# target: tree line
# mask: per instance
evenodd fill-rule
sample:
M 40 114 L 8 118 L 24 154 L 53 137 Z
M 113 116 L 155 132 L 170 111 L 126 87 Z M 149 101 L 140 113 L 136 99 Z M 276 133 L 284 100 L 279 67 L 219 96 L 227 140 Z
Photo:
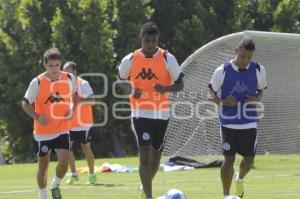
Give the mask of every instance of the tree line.
M 114 97 L 112 83 L 116 80 L 117 72 L 117 65 L 125 55 L 140 47 L 138 35 L 142 24 L 149 21 L 153 21 L 159 26 L 161 33 L 159 45 L 169 51 L 177 57 L 179 63 L 183 62 L 185 58 L 206 43 L 224 35 L 245 30 L 254 30 L 298 33 L 300 29 L 300 1 L 295 0 L 173 0 L 18 0 L 0 0 L 0 7 L 0 143 L 6 161 L 10 163 L 35 161 L 32 133 L 32 120 L 21 109 L 21 101 L 30 82 L 35 76 L 44 71 L 42 57 L 45 50 L 51 47 L 58 47 L 63 54 L 65 61 L 71 60 L 76 62 L 79 67 L 79 73 L 105 73 L 109 82 L 107 95 L 97 100 L 107 103 L 109 119 L 105 126 L 92 128 L 93 139 L 92 144 L 96 157 L 115 157 L 135 155 L 137 153 L 135 140 L 130 128 L 130 120 L 120 120 L 113 117 L 111 108 L 115 102 L 127 100 Z M 104 81 L 92 76 L 90 80 L 96 94 L 102 92 Z M 95 106 L 95 118 L 102 120 L 105 110 L 100 106 Z

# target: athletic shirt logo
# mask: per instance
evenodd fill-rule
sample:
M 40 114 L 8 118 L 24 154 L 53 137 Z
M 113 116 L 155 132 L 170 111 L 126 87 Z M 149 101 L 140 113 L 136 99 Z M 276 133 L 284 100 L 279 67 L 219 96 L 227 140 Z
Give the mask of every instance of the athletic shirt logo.
M 240 93 L 244 93 L 245 92 L 250 93 L 250 91 L 245 82 L 243 81 L 237 81 L 235 85 L 231 91 L 230 90 L 230 94 L 233 94 L 234 92 L 240 94 Z
M 147 72 L 146 70 L 147 69 L 143 67 L 141 72 L 135 77 L 135 79 L 142 78 L 140 79 L 147 80 L 145 79 L 150 80 L 154 79 L 152 78 L 158 79 L 156 75 L 153 73 L 151 68 L 148 68 Z
M 39 88 L 37 96 L 35 102 L 35 110 L 37 114 L 43 115 L 47 115 L 49 122 L 44 126 L 40 124 L 37 120 L 34 120 L 34 134 L 45 135 L 53 134 L 66 131 L 70 129 L 71 120 L 67 120 L 66 115 L 70 110 L 70 102 L 73 88 L 70 84 L 68 74 L 62 71 L 58 80 L 54 82 L 49 81 L 45 76 L 45 72 L 41 74 L 37 77 L 39 81 Z
M 168 93 L 160 93 L 156 92 L 153 86 L 155 84 L 168 85 L 172 85 L 172 80 L 169 74 L 166 62 L 165 61 L 164 54 L 165 50 L 159 49 L 155 57 L 149 58 L 145 58 L 140 49 L 139 49 L 134 52 L 132 59 L 130 75 L 131 79 L 131 83 L 133 87 L 142 89 L 143 93 L 143 97 L 136 99 L 131 96 L 129 97 L 131 104 L 131 109 L 136 110 L 147 110 L 154 111 L 165 110 L 169 110 L 169 106 Z
M 229 143 L 226 142 L 223 144 L 223 148 L 225 151 L 229 151 L 231 147 Z
M 61 102 L 61 101 L 65 102 L 65 100 L 60 96 L 59 92 L 54 93 L 56 94 L 51 93 L 49 97 L 47 99 L 44 104 L 47 104 L 49 101 L 51 104 L 57 102 Z
M 150 140 L 150 134 L 148 132 L 144 132 L 142 136 L 143 140 Z
M 41 150 L 43 153 L 47 153 L 49 150 L 48 146 L 44 145 L 43 145 L 41 149 Z

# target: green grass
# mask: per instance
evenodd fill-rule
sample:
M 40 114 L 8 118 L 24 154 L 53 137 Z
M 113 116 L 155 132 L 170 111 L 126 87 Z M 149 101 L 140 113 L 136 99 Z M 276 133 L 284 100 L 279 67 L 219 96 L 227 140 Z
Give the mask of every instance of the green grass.
M 300 199 L 300 155 L 269 155 L 267 156 L 257 156 L 255 167 L 246 178 L 245 187 L 245 199 Z M 84 185 L 88 175 L 80 175 L 80 181 L 75 185 L 64 185 L 64 180 L 61 187 L 62 194 L 64 199 L 133 199 L 138 198 L 138 194 L 137 190 L 139 182 L 139 178 L 138 173 L 103 173 L 97 174 L 98 182 L 97 186 L 88 186 Z M 153 187 L 155 198 L 166 190 L 173 188 L 177 188 L 184 191 L 189 199 L 221 199 L 221 185 L 219 175 L 219 169 L 198 169 L 196 170 L 165 173 L 159 172 L 155 178 Z M 35 176 L 37 164 L 18 164 L 10 165 L 0 166 L 0 199 L 29 199 L 38 198 L 38 190 L 36 185 Z M 133 166 L 137 166 L 138 163 L 137 158 L 126 158 L 124 159 L 102 159 L 96 160 L 96 164 L 100 165 L 104 162 L 125 164 Z M 49 171 L 48 188 L 50 186 L 56 163 L 51 161 Z M 85 166 L 85 161 L 77 161 L 77 166 Z M 48 192 L 48 198 L 50 198 L 50 192 Z

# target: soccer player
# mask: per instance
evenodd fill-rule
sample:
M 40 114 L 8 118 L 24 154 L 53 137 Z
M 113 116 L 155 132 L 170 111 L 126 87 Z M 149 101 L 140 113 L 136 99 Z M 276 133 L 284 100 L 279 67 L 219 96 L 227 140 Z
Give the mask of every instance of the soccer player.
M 170 92 L 176 92 L 183 89 L 183 73 L 177 62 L 176 58 L 170 53 L 165 50 L 158 47 L 159 29 L 155 23 L 151 22 L 142 25 L 140 32 L 141 49 L 138 49 L 124 57 L 119 67 L 119 78 L 121 83 L 121 87 L 131 94 L 129 97 L 131 103 L 132 117 L 132 128 L 138 144 L 139 150 L 139 172 L 142 185 L 140 198 L 152 199 L 152 181 L 159 167 L 164 138 L 170 116 L 168 94 Z M 127 79 L 131 83 L 124 83 Z
M 69 132 L 70 126 L 71 102 L 76 89 L 76 81 L 74 76 L 60 70 L 62 57 L 60 51 L 56 48 L 49 48 L 44 54 L 43 61 L 46 71 L 42 73 L 32 80 L 22 101 L 22 108 L 34 121 L 34 128 L 33 132 L 38 160 L 37 183 L 39 188 L 39 199 L 47 199 L 47 174 L 50 158 L 50 150 L 56 150 L 58 161 L 56 168 L 56 174 L 53 179 L 52 184 L 52 195 L 53 199 L 62 199 L 59 188 L 60 182 L 67 172 L 69 160 Z
M 92 185 L 96 184 L 96 175 L 94 172 L 94 155 L 91 149 L 90 140 L 91 142 L 90 128 L 92 127 L 93 123 L 92 103 L 95 101 L 93 91 L 89 83 L 85 80 L 77 76 L 77 64 L 74 62 L 68 62 L 64 64 L 63 70 L 74 75 L 77 81 L 77 92 L 76 97 L 77 101 L 75 111 L 71 120 L 72 124 L 72 128 L 70 131 L 71 148 L 72 148 L 73 142 L 81 143 L 80 144 L 83 152 L 87 161 L 89 169 L 89 175 L 87 184 Z M 70 167 L 72 174 L 65 183 L 70 185 L 79 180 L 78 175 L 76 172 L 75 161 L 75 157 L 73 151 L 71 150 L 70 155 Z
M 257 126 L 259 118 L 256 108 L 258 105 L 261 109 L 263 105 L 261 102 L 263 94 L 263 91 L 266 87 L 266 73 L 263 66 L 252 60 L 253 55 L 255 51 L 255 44 L 253 40 L 245 38 L 241 40 L 235 49 L 235 58 L 227 62 L 216 69 L 209 84 L 209 88 L 208 99 L 219 105 L 219 117 L 221 125 L 221 133 L 222 139 L 224 160 L 221 169 L 221 178 L 223 186 L 223 192 L 224 198 L 230 194 L 230 189 L 232 180 L 234 173 L 234 166 L 233 168 L 236 153 L 240 154 L 243 158 L 240 164 L 239 171 L 235 177 L 236 189 L 236 195 L 243 198 L 244 192 L 244 188 L 243 184 L 245 175 L 247 174 L 253 165 L 257 140 Z

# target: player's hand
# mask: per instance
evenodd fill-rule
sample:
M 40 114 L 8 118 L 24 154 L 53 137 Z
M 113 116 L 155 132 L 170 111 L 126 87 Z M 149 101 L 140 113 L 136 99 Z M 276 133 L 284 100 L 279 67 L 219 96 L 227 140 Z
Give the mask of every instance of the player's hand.
M 246 104 L 248 102 L 259 102 L 260 101 L 258 97 L 254 96 L 247 96 L 247 99 L 245 100 Z
M 80 98 L 78 94 L 77 93 L 73 95 L 73 101 L 74 105 L 75 103 L 79 103 L 80 102 Z
M 233 107 L 236 106 L 237 102 L 236 103 L 236 98 L 234 96 L 230 95 L 226 97 L 222 102 L 223 106 Z
M 36 120 L 41 124 L 43 125 L 41 126 L 46 126 L 48 122 L 47 118 L 44 116 L 39 115 Z
M 138 88 L 134 88 L 132 96 L 137 99 L 139 99 L 140 98 L 142 94 L 142 90 Z
M 166 91 L 166 87 L 162 85 L 158 84 L 153 84 L 155 85 L 152 85 L 155 91 L 161 93 L 165 93 Z

